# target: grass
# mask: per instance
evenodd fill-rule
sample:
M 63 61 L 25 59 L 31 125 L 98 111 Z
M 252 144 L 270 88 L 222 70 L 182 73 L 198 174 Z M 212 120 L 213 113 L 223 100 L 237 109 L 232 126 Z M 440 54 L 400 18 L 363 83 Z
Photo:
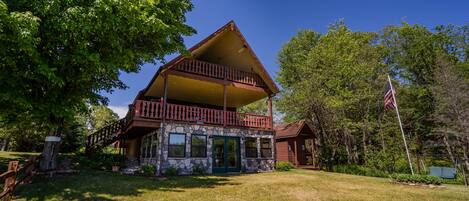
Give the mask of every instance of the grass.
M 16 160 L 17 160 L 21 163 L 20 164 L 24 163 L 25 160 L 32 156 L 36 156 L 40 154 L 38 153 L 19 152 L 8 152 L 0 151 L 0 172 L 4 172 L 8 170 L 8 165 L 9 161 Z
M 89 171 L 83 171 L 76 175 L 62 176 L 57 176 L 53 178 L 38 178 L 31 184 L 23 185 L 16 189 L 15 196 L 17 200 L 135 200 L 219 200 L 227 201 L 238 200 L 260 201 L 275 200 L 285 201 L 294 200 L 469 200 L 469 188 L 459 185 L 445 185 L 447 188 L 438 188 L 432 189 L 425 187 L 409 186 L 390 183 L 388 179 L 306 170 L 294 170 L 286 172 L 277 172 L 253 174 L 198 176 L 184 176 L 176 177 L 165 180 L 158 180 L 154 178 L 135 176 L 127 176 L 109 172 Z

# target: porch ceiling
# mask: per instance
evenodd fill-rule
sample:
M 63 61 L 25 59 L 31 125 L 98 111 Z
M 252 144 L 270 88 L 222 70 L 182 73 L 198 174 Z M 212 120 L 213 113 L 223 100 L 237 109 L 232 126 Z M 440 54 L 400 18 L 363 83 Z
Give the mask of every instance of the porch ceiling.
M 222 84 L 183 77 L 175 75 L 168 75 L 168 99 L 204 104 L 223 106 L 223 86 Z M 227 85 L 227 107 L 233 107 L 238 108 L 268 96 L 265 91 L 252 90 L 238 87 L 231 85 Z M 152 85 L 145 95 L 145 96 L 156 97 L 163 97 L 164 84 L 164 80 L 162 76 L 158 76 L 156 80 Z

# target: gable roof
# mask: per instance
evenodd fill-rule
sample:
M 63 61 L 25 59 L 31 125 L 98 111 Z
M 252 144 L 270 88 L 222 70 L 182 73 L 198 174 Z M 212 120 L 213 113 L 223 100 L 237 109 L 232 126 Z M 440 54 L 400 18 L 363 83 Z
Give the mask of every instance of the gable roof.
M 296 137 L 300 134 L 303 129 L 303 128 L 308 129 L 313 133 L 313 129 L 307 124 L 305 120 L 301 120 L 299 121 L 298 121 L 286 124 L 279 124 L 274 126 L 275 133 L 276 135 L 276 139 L 288 138 L 292 138 Z
M 231 21 L 226 24 L 210 35 L 201 41 L 190 48 L 188 50 L 191 54 L 198 50 L 203 46 L 213 40 L 218 36 L 226 32 L 230 31 L 234 31 L 239 38 L 245 46 L 247 50 L 257 65 L 259 69 L 259 74 L 264 81 L 267 85 L 272 94 L 275 94 L 279 92 L 279 90 L 277 86 L 271 77 L 268 73 L 265 68 L 256 55 L 234 22 L 235 21 Z M 147 86 L 142 92 L 141 94 L 145 94 L 145 93 L 156 79 L 160 73 L 172 67 L 177 63 L 188 56 L 181 54 L 167 63 L 160 67 L 151 80 Z

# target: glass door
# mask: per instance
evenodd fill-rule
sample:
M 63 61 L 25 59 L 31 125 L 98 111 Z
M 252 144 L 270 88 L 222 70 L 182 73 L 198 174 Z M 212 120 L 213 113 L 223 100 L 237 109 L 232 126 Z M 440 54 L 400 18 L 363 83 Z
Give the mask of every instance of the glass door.
M 214 173 L 235 172 L 240 172 L 240 152 L 239 137 L 231 137 L 217 136 L 213 138 L 213 164 L 212 168 Z
M 225 154 L 224 147 L 224 138 L 216 137 L 214 137 L 213 140 L 213 169 L 224 169 L 225 165 L 225 161 L 224 152 Z

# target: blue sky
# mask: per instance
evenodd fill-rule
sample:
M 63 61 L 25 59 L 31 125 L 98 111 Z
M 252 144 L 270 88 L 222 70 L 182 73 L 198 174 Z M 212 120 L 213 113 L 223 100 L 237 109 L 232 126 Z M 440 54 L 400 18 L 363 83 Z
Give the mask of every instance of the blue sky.
M 283 44 L 287 42 L 298 30 L 309 29 L 323 33 L 327 31 L 328 25 L 340 19 L 344 19 L 346 24 L 354 31 L 378 31 L 387 25 L 399 25 L 403 20 L 413 24 L 421 24 L 430 28 L 443 24 L 450 24 L 461 25 L 469 23 L 469 1 L 452 1 L 420 0 L 356 1 L 340 1 L 336 0 L 322 1 L 306 1 L 228 0 L 194 0 L 194 9 L 186 15 L 188 24 L 197 30 L 197 34 L 185 38 L 185 43 L 188 48 L 207 36 L 229 21 L 234 20 L 270 74 L 274 78 L 279 68 L 276 59 L 277 54 Z M 161 65 L 155 65 L 145 64 L 138 74 L 122 74 L 120 77 L 129 88 L 125 90 L 117 90 L 111 94 L 105 94 L 110 100 L 109 107 L 121 116 L 125 115 L 128 106 L 133 100 L 138 91 L 144 88 Z M 171 59 L 176 55 L 167 55 L 167 60 Z

